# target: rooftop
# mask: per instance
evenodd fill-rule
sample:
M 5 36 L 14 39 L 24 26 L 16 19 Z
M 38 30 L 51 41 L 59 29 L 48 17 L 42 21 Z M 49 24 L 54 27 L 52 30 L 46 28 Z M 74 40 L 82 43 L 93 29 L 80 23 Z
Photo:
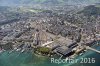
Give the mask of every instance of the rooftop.
M 72 48 L 69 48 L 65 46 L 61 46 L 63 47 L 59 47 L 56 49 L 58 53 L 59 53 L 65 56 L 71 52 L 72 52 Z

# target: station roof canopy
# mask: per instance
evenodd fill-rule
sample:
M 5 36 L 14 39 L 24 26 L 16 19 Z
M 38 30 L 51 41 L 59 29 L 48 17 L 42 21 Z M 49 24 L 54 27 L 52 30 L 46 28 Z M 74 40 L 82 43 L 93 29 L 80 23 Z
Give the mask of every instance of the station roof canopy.
M 57 52 L 63 55 L 66 55 L 70 53 L 71 51 L 72 53 L 72 48 L 69 48 L 65 46 L 61 46 L 63 47 L 58 47 L 57 50 Z

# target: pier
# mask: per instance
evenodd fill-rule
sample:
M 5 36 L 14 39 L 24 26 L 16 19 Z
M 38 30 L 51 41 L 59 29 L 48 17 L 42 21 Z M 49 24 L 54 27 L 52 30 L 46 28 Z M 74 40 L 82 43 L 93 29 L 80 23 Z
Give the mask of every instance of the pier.
M 86 49 L 88 49 L 96 52 L 100 54 L 100 51 L 95 49 L 88 46 L 86 46 Z

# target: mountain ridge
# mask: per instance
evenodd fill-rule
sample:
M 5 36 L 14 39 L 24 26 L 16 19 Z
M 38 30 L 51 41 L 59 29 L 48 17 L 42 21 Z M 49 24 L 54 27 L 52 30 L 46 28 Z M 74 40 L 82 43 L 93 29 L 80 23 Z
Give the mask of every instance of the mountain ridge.
M 86 4 L 91 3 L 96 3 L 100 2 L 100 0 L 8 0 L 10 1 L 6 0 L 0 0 L 0 4 L 3 5 L 17 5 L 15 4 L 20 5 L 18 4 L 22 5 L 20 4 L 27 4 L 25 5 L 32 4 L 58 4 L 62 3 L 73 4 L 83 4 L 88 3 Z

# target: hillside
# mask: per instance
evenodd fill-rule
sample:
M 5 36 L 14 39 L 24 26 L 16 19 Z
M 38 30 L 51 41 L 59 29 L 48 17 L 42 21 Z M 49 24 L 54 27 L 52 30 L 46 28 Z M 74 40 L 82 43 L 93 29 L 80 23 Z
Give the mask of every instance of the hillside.
M 0 4 L 3 5 L 16 5 L 14 4 L 18 5 L 21 4 L 19 5 L 26 4 L 26 5 L 33 4 L 57 4 L 62 3 L 75 4 L 88 4 L 100 2 L 100 0 L 0 0 Z
M 91 5 L 87 6 L 81 11 L 77 13 L 79 14 L 84 13 L 82 14 L 90 16 L 95 15 L 100 15 L 100 6 L 98 5 Z

